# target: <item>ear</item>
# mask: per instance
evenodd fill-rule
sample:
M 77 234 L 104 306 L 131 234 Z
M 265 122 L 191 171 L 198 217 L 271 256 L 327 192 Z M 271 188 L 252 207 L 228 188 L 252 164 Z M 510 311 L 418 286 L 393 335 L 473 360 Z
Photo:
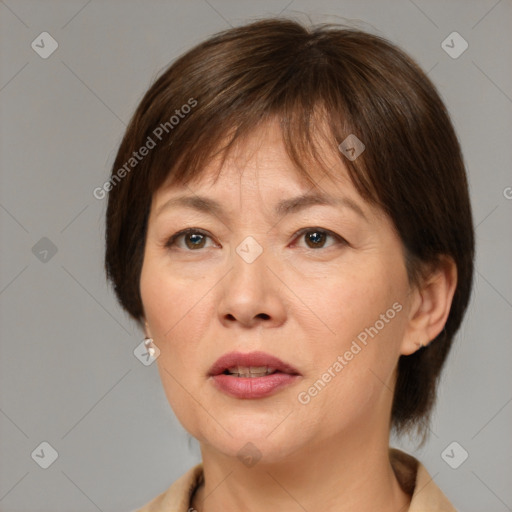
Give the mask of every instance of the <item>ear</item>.
M 418 286 L 411 290 L 411 295 L 408 325 L 401 346 L 401 355 L 411 355 L 422 346 L 426 346 L 432 340 L 442 331 L 448 318 L 457 283 L 457 268 L 453 259 L 448 256 L 442 256 L 439 261 Z

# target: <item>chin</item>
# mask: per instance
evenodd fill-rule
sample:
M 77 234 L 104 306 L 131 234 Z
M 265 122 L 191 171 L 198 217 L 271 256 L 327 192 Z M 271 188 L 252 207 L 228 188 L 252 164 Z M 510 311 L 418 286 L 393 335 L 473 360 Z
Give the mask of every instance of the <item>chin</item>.
M 230 432 L 231 436 L 222 429 L 211 430 L 211 424 L 207 425 L 208 431 L 203 430 L 197 437 L 195 433 L 189 431 L 198 441 L 208 449 L 212 449 L 238 461 L 249 467 L 256 464 L 275 464 L 283 461 L 304 444 L 306 440 L 296 439 L 297 429 L 275 429 L 279 421 L 274 422 L 271 427 L 268 422 L 251 423 L 247 417 L 247 422 L 243 421 L 236 424 L 229 422 L 224 424 L 225 428 Z

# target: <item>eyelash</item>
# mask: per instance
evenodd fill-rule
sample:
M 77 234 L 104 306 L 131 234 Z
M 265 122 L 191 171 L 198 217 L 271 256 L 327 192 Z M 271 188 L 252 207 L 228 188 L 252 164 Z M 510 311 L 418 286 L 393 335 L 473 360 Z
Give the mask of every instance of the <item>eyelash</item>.
M 176 245 L 176 241 L 180 238 L 190 234 L 199 234 L 211 239 L 210 235 L 201 229 L 197 228 L 187 228 L 176 233 L 169 238 L 165 243 L 164 248 L 171 250 Z M 339 235 L 327 229 L 311 227 L 307 227 L 298 231 L 294 234 L 294 238 L 302 237 L 305 233 L 314 232 L 323 234 L 333 238 L 343 245 L 349 245 L 345 239 Z M 315 251 L 320 249 L 324 249 L 324 246 L 317 249 L 308 247 L 308 249 Z M 186 251 L 191 252 L 197 252 L 200 250 L 192 250 L 187 248 Z

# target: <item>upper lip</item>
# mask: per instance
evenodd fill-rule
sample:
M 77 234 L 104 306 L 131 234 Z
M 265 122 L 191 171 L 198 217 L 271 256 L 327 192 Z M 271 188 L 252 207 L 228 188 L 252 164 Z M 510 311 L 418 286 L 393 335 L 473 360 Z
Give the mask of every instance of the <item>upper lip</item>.
M 292 366 L 282 361 L 276 357 L 261 351 L 247 353 L 235 352 L 228 353 L 220 357 L 212 366 L 209 371 L 209 375 L 213 376 L 221 374 L 227 369 L 238 366 L 247 367 L 258 367 L 267 366 L 284 373 L 295 375 L 299 375 L 299 372 Z

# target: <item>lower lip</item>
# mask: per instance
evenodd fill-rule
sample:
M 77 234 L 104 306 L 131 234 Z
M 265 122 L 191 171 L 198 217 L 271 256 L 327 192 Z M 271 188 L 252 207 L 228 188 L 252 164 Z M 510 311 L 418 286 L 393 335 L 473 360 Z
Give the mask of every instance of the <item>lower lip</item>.
M 272 395 L 280 389 L 293 383 L 301 376 L 297 375 L 292 375 L 280 372 L 260 377 L 239 377 L 223 374 L 212 376 L 213 382 L 218 389 L 231 396 L 244 399 L 252 399 L 263 398 Z

